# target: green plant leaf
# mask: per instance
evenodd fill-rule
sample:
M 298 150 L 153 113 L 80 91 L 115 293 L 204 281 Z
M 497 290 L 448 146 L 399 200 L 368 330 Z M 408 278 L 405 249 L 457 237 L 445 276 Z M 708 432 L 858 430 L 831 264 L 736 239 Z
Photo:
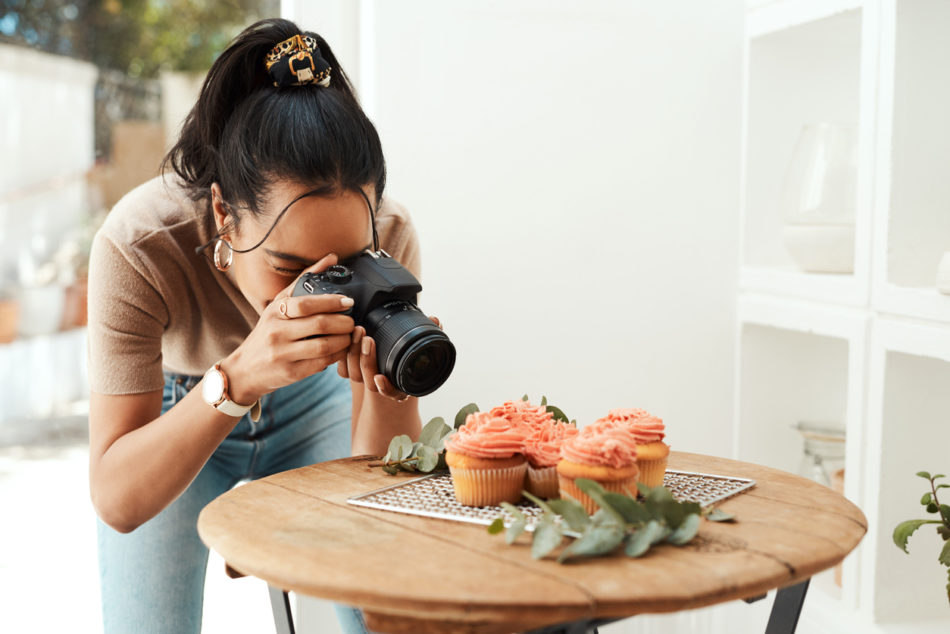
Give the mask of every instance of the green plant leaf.
M 932 493 L 928 492 L 922 496 L 920 503 L 925 506 L 932 503 L 933 501 Z
M 942 516 L 946 519 L 950 519 L 950 505 L 940 504 L 939 509 Z
M 423 428 L 419 438 L 419 442 L 427 446 L 433 448 L 437 453 L 443 449 L 443 439 L 453 429 L 447 425 L 442 417 L 435 417 L 428 422 Z
M 547 503 L 554 513 L 560 515 L 571 530 L 581 533 L 585 531 L 590 522 L 590 518 L 583 506 L 577 501 L 571 498 L 560 498 L 562 499 L 549 500 Z
M 940 563 L 946 566 L 950 566 L 950 542 L 946 542 L 943 547 L 939 556 L 938 559 Z
M 549 513 L 544 513 L 535 528 L 532 544 L 531 554 L 534 559 L 540 559 L 546 556 L 560 544 L 562 540 L 562 536 L 559 527 L 555 524 L 553 515 Z
M 662 526 L 655 520 L 650 520 L 649 522 L 631 534 L 626 537 L 625 553 L 631 557 L 638 557 L 648 551 L 652 544 L 659 540 L 664 532 Z
M 527 402 L 530 400 L 528 394 L 524 394 L 521 400 L 525 402 Z
M 709 521 L 718 522 L 732 522 L 736 519 L 734 515 L 725 512 L 718 508 L 714 508 L 707 513 L 706 517 Z
M 545 501 L 525 490 L 522 490 L 522 494 L 523 496 L 537 505 L 544 511 L 548 513 L 554 514 L 555 513 L 546 501 Z
M 926 506 L 926 511 L 929 513 L 936 513 L 939 511 L 939 507 L 935 504 L 931 503 Z
M 517 507 L 507 502 L 502 502 L 501 507 L 513 516 L 514 520 L 508 527 L 506 534 L 506 543 L 511 544 L 525 531 L 527 518 Z
M 491 534 L 497 534 L 503 532 L 505 527 L 503 517 L 496 517 L 488 527 L 488 532 Z
M 944 474 L 935 474 L 937 475 L 933 475 L 932 478 L 934 480 L 940 479 L 946 477 Z
M 391 441 L 389 446 L 388 455 L 392 461 L 398 461 L 409 457 L 412 450 L 413 443 L 408 435 L 396 435 Z
M 626 523 L 631 524 L 642 524 L 647 522 L 652 518 L 644 506 L 629 496 L 609 491 L 604 493 L 603 498 L 605 503 L 615 510 L 620 513 Z
M 383 471 L 390 475 L 395 475 L 399 472 L 399 468 L 397 466 L 383 465 L 382 468 Z
M 585 478 L 577 478 L 574 483 L 581 491 L 587 495 L 603 510 L 611 515 L 615 521 L 622 524 L 625 523 L 623 515 L 608 504 L 604 498 L 606 491 L 600 484 L 593 480 Z
M 546 396 L 542 395 L 542 398 L 540 404 L 541 407 L 545 407 L 547 405 L 547 401 Z
M 461 408 L 454 418 L 454 429 L 457 429 L 463 425 L 468 415 L 479 411 L 478 405 L 473 402 Z
M 950 527 L 942 524 L 936 528 L 937 532 L 945 541 L 950 540 Z
M 623 541 L 625 534 L 624 527 L 614 524 L 605 524 L 598 526 L 590 525 L 582 536 L 564 549 L 559 557 L 557 562 L 562 562 L 571 556 L 596 556 L 611 552 Z
M 641 496 L 645 498 L 648 496 L 652 488 L 643 483 L 639 482 L 637 484 L 637 488 Z
M 921 526 L 925 524 L 942 523 L 937 520 L 910 520 L 899 523 L 895 528 L 892 536 L 894 543 L 906 553 L 907 552 L 907 542 L 910 536 Z
M 944 488 L 950 488 L 950 484 L 940 484 L 935 487 L 938 490 Z
M 698 514 L 688 514 L 685 518 L 676 530 L 675 530 L 667 537 L 667 541 L 675 545 L 683 545 L 691 541 L 698 531 L 701 523 L 701 516 Z
M 419 459 L 415 467 L 420 471 L 428 473 L 434 470 L 438 464 L 439 460 L 438 454 L 435 449 L 424 444 L 418 451 L 417 455 Z
M 916 473 L 916 475 L 922 478 L 929 480 L 931 479 L 931 474 L 930 476 L 929 472 L 923 471 L 921 471 Z
M 545 410 L 553 415 L 554 419 L 566 423 L 570 422 L 568 418 L 561 409 L 555 406 L 551 405 L 547 405 Z

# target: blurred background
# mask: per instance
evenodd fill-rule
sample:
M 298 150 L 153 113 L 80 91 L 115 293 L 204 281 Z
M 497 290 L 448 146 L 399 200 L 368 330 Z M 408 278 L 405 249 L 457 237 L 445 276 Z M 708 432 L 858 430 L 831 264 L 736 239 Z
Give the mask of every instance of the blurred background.
M 17 598 L 0 612 L 0 631 L 26 631 L 100 631 L 94 521 L 86 481 L 85 270 L 91 236 L 123 193 L 154 176 L 215 55 L 248 23 L 278 13 L 325 36 L 358 89 L 364 107 L 379 129 L 389 166 L 388 195 L 409 207 L 422 241 L 424 310 L 441 317 L 459 350 L 455 373 L 442 389 L 422 401 L 423 418 L 449 417 L 471 400 L 486 408 L 523 395 L 545 396 L 583 426 L 615 407 L 643 407 L 665 419 L 672 448 L 738 458 L 799 473 L 842 491 L 869 516 L 869 535 L 844 565 L 813 582 L 798 632 L 943 632 L 950 628 L 937 535 L 916 535 L 908 557 L 889 538 L 896 522 L 920 515 L 918 470 L 947 470 L 950 424 L 950 178 L 950 81 L 950 4 L 942 0 L 455 0 L 231 0 L 220 2 L 173 0 L 0 0 L 0 502 L 0 596 Z M 229 580 L 213 555 L 206 594 L 205 632 L 272 630 L 265 585 L 254 579 Z M 772 600 L 633 619 L 601 629 L 610 633 L 764 631 Z M 296 606 L 300 632 L 333 632 L 337 626 L 327 603 L 301 598 Z

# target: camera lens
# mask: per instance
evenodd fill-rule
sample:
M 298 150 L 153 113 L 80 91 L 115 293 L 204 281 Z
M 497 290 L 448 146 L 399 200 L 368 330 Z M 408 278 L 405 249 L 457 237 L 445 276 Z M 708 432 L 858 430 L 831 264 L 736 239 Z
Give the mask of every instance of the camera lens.
M 454 346 L 447 336 L 413 304 L 403 301 L 392 301 L 370 312 L 366 319 L 367 333 L 375 339 L 377 347 L 377 359 L 379 371 L 387 376 L 399 391 L 415 396 L 423 396 L 434 391 L 447 380 L 454 366 L 456 354 Z

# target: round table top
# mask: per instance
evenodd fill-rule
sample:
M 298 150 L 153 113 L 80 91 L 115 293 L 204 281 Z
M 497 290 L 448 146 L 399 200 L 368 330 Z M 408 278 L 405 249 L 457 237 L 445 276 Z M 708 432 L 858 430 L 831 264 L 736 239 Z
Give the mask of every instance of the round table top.
M 556 555 L 540 560 L 531 559 L 528 536 L 509 546 L 501 535 L 489 535 L 484 526 L 348 505 L 346 499 L 406 480 L 416 474 L 390 476 L 368 465 L 373 457 L 355 457 L 317 464 L 254 481 L 223 494 L 203 509 L 198 521 L 199 534 L 234 570 L 263 579 L 275 587 L 363 608 L 370 629 L 392 632 L 508 632 L 591 618 L 612 618 L 650 612 L 670 612 L 761 595 L 771 589 L 792 585 L 840 562 L 859 542 L 867 530 L 867 520 L 857 507 L 835 491 L 799 476 L 754 464 L 695 454 L 671 452 L 669 469 L 751 478 L 757 486 L 717 505 L 738 518 L 734 524 L 703 521 L 697 536 L 686 546 L 657 545 L 641 558 L 631 559 L 622 553 L 565 564 L 556 563 Z

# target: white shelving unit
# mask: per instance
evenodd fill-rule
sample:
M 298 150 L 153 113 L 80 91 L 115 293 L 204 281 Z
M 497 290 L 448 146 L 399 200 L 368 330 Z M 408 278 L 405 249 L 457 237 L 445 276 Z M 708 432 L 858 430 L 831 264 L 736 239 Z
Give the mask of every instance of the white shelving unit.
M 946 569 L 937 562 L 940 538 L 923 529 L 912 538 L 909 557 L 894 546 L 890 534 L 899 521 L 926 515 L 918 502 L 925 486 L 916 471 L 950 472 L 950 297 L 935 291 L 937 263 L 950 246 L 950 181 L 945 174 L 950 158 L 950 37 L 950 1 L 937 0 L 781 0 L 749 3 L 746 27 L 742 175 L 741 254 L 737 308 L 736 416 L 733 445 L 735 457 L 795 472 L 800 468 L 802 440 L 791 425 L 804 420 L 836 425 L 846 431 L 845 492 L 868 516 L 870 530 L 858 550 L 845 563 L 841 590 L 832 583 L 813 583 L 802 619 L 804 631 L 925 634 L 950 631 L 945 589 Z M 781 187 L 797 136 L 803 125 L 819 121 L 840 123 L 857 129 L 858 167 L 855 206 L 855 258 L 853 274 L 815 274 L 798 271 L 782 245 Z

